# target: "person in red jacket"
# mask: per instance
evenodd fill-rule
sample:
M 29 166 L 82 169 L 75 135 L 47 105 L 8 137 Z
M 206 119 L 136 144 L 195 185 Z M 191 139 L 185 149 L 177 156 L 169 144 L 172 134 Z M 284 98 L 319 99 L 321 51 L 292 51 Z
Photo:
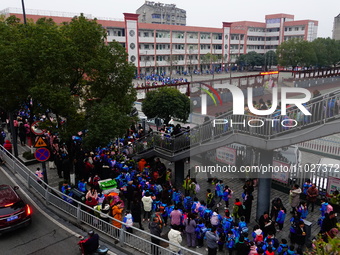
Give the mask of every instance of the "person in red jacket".
M 4 144 L 4 148 L 9 152 L 12 153 L 12 145 L 10 141 L 8 140 L 6 140 Z

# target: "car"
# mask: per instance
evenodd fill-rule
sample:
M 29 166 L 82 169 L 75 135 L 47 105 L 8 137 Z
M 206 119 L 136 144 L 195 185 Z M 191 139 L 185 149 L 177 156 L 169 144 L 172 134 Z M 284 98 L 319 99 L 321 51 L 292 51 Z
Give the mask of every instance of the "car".
M 0 187 L 0 234 L 5 232 L 12 231 L 21 227 L 28 226 L 31 222 L 31 218 L 32 210 L 30 206 L 22 200 L 16 190 L 20 189 L 18 186 L 12 187 L 10 185 L 2 184 Z

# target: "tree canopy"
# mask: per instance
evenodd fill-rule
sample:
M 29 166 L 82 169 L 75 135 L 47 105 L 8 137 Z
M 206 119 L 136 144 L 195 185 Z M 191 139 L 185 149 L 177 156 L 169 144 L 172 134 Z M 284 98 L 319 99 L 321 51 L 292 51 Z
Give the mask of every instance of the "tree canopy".
M 293 68 L 297 66 L 306 67 L 326 67 L 335 66 L 340 63 L 340 42 L 329 38 L 318 38 L 311 42 L 305 40 L 297 39 L 292 39 L 285 41 L 280 45 L 278 47 L 276 52 L 277 54 L 279 65 L 284 66 L 292 66 Z
M 177 118 L 184 122 L 188 119 L 190 112 L 191 107 L 190 106 L 190 100 L 187 96 L 183 94 L 178 90 L 174 88 L 166 87 L 162 87 L 161 89 L 155 90 L 150 91 L 147 93 L 142 105 L 142 110 L 148 118 L 153 118 L 158 117 L 164 119 L 165 123 L 168 124 L 172 117 Z
M 4 20 L 0 20 L 0 106 L 8 111 L 15 111 L 24 106 L 29 107 L 31 112 L 38 114 L 54 113 L 57 119 L 57 123 L 44 123 L 67 140 L 78 130 L 88 130 L 85 140 L 106 143 L 112 139 L 123 134 L 130 123 L 129 115 L 136 93 L 132 85 L 132 81 L 135 70 L 134 64 L 128 63 L 127 52 L 118 42 L 105 43 L 106 31 L 94 20 L 89 20 L 81 15 L 69 22 L 58 25 L 50 19 L 43 18 L 35 22 L 29 21 L 26 25 L 20 23 L 18 19 L 12 16 Z M 89 141 L 88 146 L 99 145 Z

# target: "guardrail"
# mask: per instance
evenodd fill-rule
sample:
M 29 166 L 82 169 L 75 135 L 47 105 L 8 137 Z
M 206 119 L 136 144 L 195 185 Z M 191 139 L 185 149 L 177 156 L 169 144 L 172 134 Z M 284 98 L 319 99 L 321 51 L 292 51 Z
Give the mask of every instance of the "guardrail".
M 206 142 L 223 136 L 237 133 L 250 135 L 267 140 L 303 129 L 323 124 L 340 118 L 340 90 L 338 90 L 312 99 L 310 103 L 306 104 L 306 108 L 310 111 L 312 115 L 304 115 L 297 107 L 293 106 L 286 109 L 287 115 L 280 115 L 276 113 L 267 116 L 243 115 L 233 115 L 232 111 L 217 117 L 200 125 L 175 136 L 168 136 L 159 132 L 153 132 L 135 142 L 134 145 L 134 150 L 136 154 L 152 149 L 159 149 L 164 152 L 173 154 L 186 149 L 194 147 Z
M 340 136 L 339 138 L 335 137 L 323 137 L 325 138 L 321 138 L 313 140 L 307 141 L 297 144 L 300 147 L 309 150 L 318 152 L 322 152 L 324 154 L 331 154 L 331 155 L 340 157 Z
M 66 195 L 43 182 L 41 184 L 37 182 L 37 178 L 34 173 L 23 164 L 10 153 L 0 146 L 0 157 L 6 162 L 6 166 L 14 173 L 19 174 L 22 178 L 27 188 L 32 189 L 43 199 L 44 199 L 47 206 L 52 206 L 62 211 L 74 219 L 79 223 L 85 224 L 90 227 L 104 233 L 115 240 L 119 241 L 120 245 L 130 247 L 143 254 L 159 254 L 170 255 L 175 253 L 168 248 L 152 243 L 151 241 L 151 237 L 158 239 L 167 247 L 171 242 L 153 235 L 147 232 L 134 227 L 132 227 L 134 233 L 130 233 L 125 230 L 125 223 L 119 221 L 109 216 L 109 223 L 103 220 L 94 215 L 95 210 L 92 208 Z M 181 254 L 190 255 L 197 255 L 201 254 L 184 247 L 171 243 L 171 245 L 180 248 Z M 122 228 L 115 228 L 112 223 L 115 221 L 122 223 Z M 66 197 L 68 201 L 65 201 Z

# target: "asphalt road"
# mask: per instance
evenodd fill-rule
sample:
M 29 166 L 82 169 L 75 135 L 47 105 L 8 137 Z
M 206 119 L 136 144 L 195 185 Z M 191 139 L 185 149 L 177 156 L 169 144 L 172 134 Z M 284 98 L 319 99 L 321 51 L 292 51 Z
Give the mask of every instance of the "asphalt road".
M 51 218 L 46 216 L 45 213 L 38 210 L 37 205 L 24 195 L 26 189 L 21 187 L 18 191 L 22 199 L 29 203 L 33 209 L 32 222 L 30 226 L 16 230 L 13 232 L 6 233 L 0 236 L 0 254 L 5 255 L 26 255 L 30 254 L 43 255 L 57 255 L 80 254 L 77 246 L 78 238 L 75 232 L 68 230 L 61 224 Z M 0 175 L 0 184 L 18 185 L 12 182 L 1 168 Z

